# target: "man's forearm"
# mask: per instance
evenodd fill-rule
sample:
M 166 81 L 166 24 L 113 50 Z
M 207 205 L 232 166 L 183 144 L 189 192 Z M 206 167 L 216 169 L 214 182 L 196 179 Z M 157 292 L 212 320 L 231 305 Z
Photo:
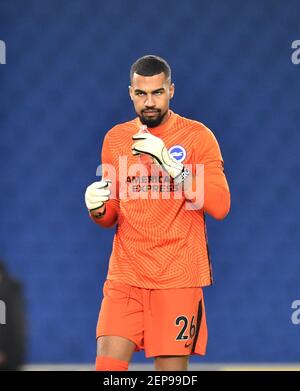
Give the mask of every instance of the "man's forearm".
M 209 177 L 204 180 L 204 176 L 197 176 L 190 174 L 183 183 L 183 193 L 186 200 L 194 204 L 196 209 L 202 209 L 211 216 L 217 219 L 221 219 L 225 218 L 229 211 L 230 207 L 230 193 L 226 179 L 223 173 L 218 175 Z

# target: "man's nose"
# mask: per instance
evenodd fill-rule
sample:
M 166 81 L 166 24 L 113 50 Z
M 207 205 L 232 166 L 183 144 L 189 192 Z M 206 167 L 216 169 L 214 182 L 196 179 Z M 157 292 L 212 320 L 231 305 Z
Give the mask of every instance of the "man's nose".
M 150 106 L 151 107 L 155 105 L 155 104 L 152 94 L 148 94 L 146 98 L 145 104 L 146 106 Z

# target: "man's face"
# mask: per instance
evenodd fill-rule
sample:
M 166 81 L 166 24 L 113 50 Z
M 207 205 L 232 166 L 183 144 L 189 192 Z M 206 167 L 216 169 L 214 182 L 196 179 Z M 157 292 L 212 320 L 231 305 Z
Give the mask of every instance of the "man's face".
M 150 128 L 155 127 L 166 121 L 167 117 L 166 117 L 169 107 L 169 102 L 172 98 L 174 94 L 174 84 L 168 80 L 163 72 L 153 76 L 142 76 L 134 72 L 129 90 L 130 96 L 133 101 L 135 110 L 142 123 L 146 125 Z

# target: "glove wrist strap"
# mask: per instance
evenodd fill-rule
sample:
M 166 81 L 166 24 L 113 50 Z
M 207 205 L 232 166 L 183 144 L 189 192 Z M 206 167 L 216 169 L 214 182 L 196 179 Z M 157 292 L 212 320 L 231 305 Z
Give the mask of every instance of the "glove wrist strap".
M 93 210 L 91 210 L 89 211 L 91 215 L 93 216 L 91 217 L 98 218 L 96 219 L 103 217 L 106 213 L 106 207 L 105 207 L 103 212 L 100 212 L 96 214 L 97 213 L 91 213 Z
M 185 167 L 183 166 L 182 172 L 177 176 L 174 178 L 174 182 L 177 184 L 179 184 L 183 182 L 184 182 L 184 181 L 190 174 L 190 170 L 189 170 Z

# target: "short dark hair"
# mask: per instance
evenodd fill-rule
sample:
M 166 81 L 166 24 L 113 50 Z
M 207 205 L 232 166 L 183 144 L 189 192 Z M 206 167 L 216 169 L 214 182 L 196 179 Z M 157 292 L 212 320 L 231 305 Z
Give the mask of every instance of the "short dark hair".
M 160 57 L 155 55 L 145 55 L 134 62 L 131 67 L 130 72 L 130 80 L 132 82 L 133 74 L 136 73 L 142 76 L 153 76 L 159 74 L 163 72 L 165 73 L 166 79 L 171 79 L 171 69 L 167 61 Z

